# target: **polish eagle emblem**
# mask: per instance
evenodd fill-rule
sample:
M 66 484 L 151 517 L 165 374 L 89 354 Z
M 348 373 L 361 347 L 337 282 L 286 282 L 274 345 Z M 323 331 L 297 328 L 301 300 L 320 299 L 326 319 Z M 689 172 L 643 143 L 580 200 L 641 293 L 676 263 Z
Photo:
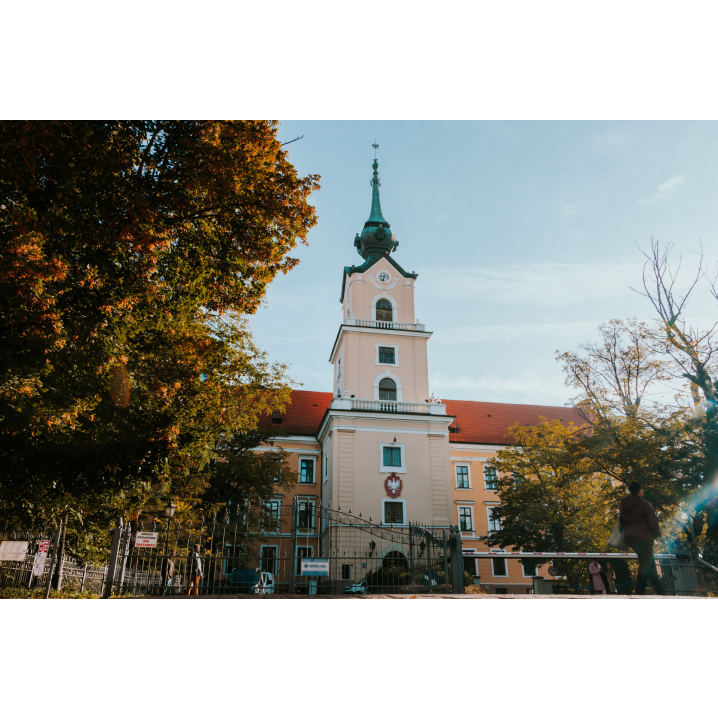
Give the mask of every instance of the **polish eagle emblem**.
M 385 488 L 387 495 L 392 498 L 396 498 L 401 495 L 402 485 L 402 481 L 400 477 L 395 474 L 391 474 L 386 478 L 385 483 Z

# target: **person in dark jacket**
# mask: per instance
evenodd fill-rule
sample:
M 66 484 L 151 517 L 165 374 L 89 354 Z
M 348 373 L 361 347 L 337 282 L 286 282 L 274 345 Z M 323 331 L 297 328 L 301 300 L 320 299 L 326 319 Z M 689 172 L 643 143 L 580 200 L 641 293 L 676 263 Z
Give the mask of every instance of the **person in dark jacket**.
M 630 495 L 624 498 L 621 503 L 619 515 L 619 522 L 624 531 L 624 536 L 627 543 L 635 552 L 638 558 L 638 573 L 635 592 L 638 595 L 644 595 L 648 580 L 652 584 L 657 595 L 662 595 L 662 590 L 656 568 L 653 550 L 654 539 L 660 537 L 660 530 L 656 514 L 651 504 L 643 498 L 643 489 L 639 481 L 634 481 L 629 484 Z
M 162 595 L 166 595 L 171 592 L 175 571 L 174 560 L 175 554 L 175 550 L 170 550 L 169 555 L 163 558 L 161 566 L 161 572 L 162 582 L 164 587 Z

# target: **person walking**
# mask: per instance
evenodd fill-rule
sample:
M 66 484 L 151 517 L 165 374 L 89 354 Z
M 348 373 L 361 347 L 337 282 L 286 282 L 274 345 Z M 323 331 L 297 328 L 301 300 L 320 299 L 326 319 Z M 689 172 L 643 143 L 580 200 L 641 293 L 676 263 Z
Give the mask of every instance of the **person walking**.
M 593 580 L 593 585 L 596 593 L 606 594 L 606 587 L 601 576 L 602 567 L 595 558 L 589 563 L 589 571 Z
M 186 595 L 198 595 L 199 582 L 203 576 L 202 569 L 202 563 L 199 551 L 200 551 L 200 544 L 194 544 L 194 550 L 190 557 L 189 576 L 189 584 Z
M 615 580 L 616 580 L 616 575 L 614 570 L 610 562 L 607 562 L 605 572 L 606 582 L 609 595 L 610 594 L 616 594 L 617 592 Z
M 626 542 L 635 552 L 638 558 L 638 573 L 635 591 L 636 595 L 644 595 L 647 584 L 650 580 L 656 594 L 661 596 L 663 592 L 657 573 L 653 549 L 654 540 L 661 535 L 657 517 L 651 503 L 643 498 L 644 493 L 642 485 L 637 481 L 632 481 L 628 487 L 631 494 L 622 500 L 619 515 L 619 523 L 624 530 L 624 535 Z
M 171 589 L 175 573 L 174 559 L 175 555 L 175 550 L 170 550 L 168 555 L 163 558 L 161 566 L 161 576 L 164 587 L 162 595 L 164 596 L 171 592 Z

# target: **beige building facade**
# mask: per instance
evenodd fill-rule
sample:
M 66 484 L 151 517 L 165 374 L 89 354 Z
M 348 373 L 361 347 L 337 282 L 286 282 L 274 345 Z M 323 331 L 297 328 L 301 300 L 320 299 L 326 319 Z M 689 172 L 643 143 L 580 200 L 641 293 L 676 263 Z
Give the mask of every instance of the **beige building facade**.
M 454 525 L 461 529 L 465 568 L 488 593 L 524 593 L 532 591 L 534 567 L 503 558 L 500 550 L 488 548 L 483 538 L 499 527 L 491 512 L 498 504 L 493 473 L 487 463 L 510 440 L 506 430 L 516 422 L 537 424 L 540 416 L 578 422 L 577 410 L 569 408 L 436 399 L 430 392 L 427 346 L 433 332 L 416 317 L 418 275 L 405 271 L 393 257 L 399 243 L 380 209 L 378 163 L 373 164 L 371 215 L 354 243 L 364 262 L 343 268 L 341 294 L 342 314 L 337 336 L 329 354 L 332 388 L 330 392 L 295 391 L 285 413 L 265 418 L 265 426 L 275 425 L 290 435 L 276 442 L 291 454 L 290 465 L 301 477 L 296 489 L 287 495 L 277 495 L 274 500 L 282 505 L 297 500 L 354 511 L 377 523 L 399 527 L 418 521 L 439 531 Z M 319 555 L 324 526 L 307 527 L 302 538 L 303 555 Z M 402 547 L 386 546 L 380 550 L 395 557 Z M 490 551 L 497 552 L 494 558 L 472 556 Z M 545 565 L 537 575 L 549 576 Z

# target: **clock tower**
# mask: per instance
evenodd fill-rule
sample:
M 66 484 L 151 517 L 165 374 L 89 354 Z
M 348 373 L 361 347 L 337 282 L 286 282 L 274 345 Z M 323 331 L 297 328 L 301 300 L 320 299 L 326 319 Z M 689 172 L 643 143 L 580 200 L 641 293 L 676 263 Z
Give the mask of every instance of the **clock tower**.
M 321 502 L 370 515 L 378 522 L 403 525 L 412 520 L 436 526 L 448 526 L 452 516 L 448 428 L 454 417 L 446 416 L 446 406 L 433 399 L 429 392 L 427 346 L 431 334 L 415 315 L 414 294 L 418 274 L 406 271 L 394 258 L 400 243 L 383 214 L 380 201 L 378 163 L 374 158 L 370 216 L 353 242 L 362 262 L 344 268 L 341 287 L 342 321 L 330 356 L 334 397 L 318 433 L 326 466 Z

